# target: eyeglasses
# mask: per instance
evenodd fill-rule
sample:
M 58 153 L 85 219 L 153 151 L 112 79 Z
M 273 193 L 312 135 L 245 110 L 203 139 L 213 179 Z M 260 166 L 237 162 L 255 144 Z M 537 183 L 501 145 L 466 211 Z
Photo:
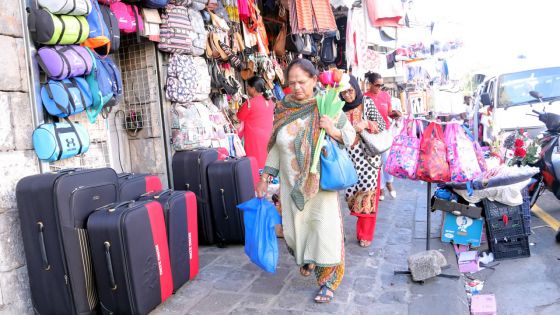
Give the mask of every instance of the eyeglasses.
M 385 87 L 384 86 L 384 84 L 375 84 L 372 86 L 379 88 Z
M 349 89 L 345 90 L 339 93 L 343 96 L 346 95 L 350 95 L 354 93 L 355 91 L 352 89 Z

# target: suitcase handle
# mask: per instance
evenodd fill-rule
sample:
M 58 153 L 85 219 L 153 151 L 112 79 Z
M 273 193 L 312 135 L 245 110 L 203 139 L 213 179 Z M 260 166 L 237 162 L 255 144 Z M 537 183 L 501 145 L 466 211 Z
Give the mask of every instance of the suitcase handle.
M 224 193 L 224 189 L 220 189 L 221 194 L 221 198 L 223 209 L 224 215 L 224 219 L 227 220 L 229 219 L 229 215 L 228 215 L 226 206 Z
M 106 265 L 108 270 L 109 276 L 109 281 L 111 286 L 111 290 L 113 290 L 113 291 L 117 289 L 117 285 L 115 280 L 110 251 L 111 244 L 107 241 L 104 242 L 105 251 L 105 255 Z
M 123 206 L 130 206 L 131 204 L 137 202 L 133 200 L 129 200 L 131 201 L 127 201 L 118 203 L 112 203 L 98 208 L 94 211 L 104 210 L 108 210 L 106 211 L 112 212 L 119 208 Z
M 40 221 L 38 222 L 37 223 L 38 227 L 39 243 L 43 265 L 43 268 L 48 271 L 51 267 L 48 260 L 44 238 L 44 231 L 43 233 L 44 228 L 44 224 Z
M 80 168 L 66 168 L 68 169 L 57 170 L 56 173 L 59 174 L 65 174 L 73 172 L 80 170 L 82 169 Z
M 167 194 L 169 194 L 173 193 L 173 190 L 171 189 L 166 189 L 158 193 L 152 192 L 154 191 L 148 192 L 147 192 L 141 195 L 141 197 L 151 196 L 152 198 L 157 199 L 158 199 Z

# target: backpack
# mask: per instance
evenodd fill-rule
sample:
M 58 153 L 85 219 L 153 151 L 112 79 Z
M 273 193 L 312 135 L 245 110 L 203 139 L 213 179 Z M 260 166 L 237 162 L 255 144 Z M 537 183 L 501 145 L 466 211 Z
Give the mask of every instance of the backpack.
M 61 80 L 71 77 L 83 76 L 90 73 L 93 67 L 93 60 L 88 48 L 76 45 L 59 45 L 55 46 L 44 46 L 38 50 L 36 59 L 42 70 L 46 73 L 49 78 L 56 80 Z
M 90 144 L 90 139 L 87 130 L 83 125 L 77 123 L 73 123 L 66 118 L 66 122 L 43 124 L 39 125 L 34 131 L 32 135 L 32 140 L 34 149 L 37 156 L 41 161 L 46 161 L 51 162 L 67 158 L 87 152 Z
M 321 42 L 321 48 L 320 57 L 323 64 L 327 65 L 331 64 L 335 62 L 338 54 L 336 41 L 338 38 L 338 32 L 329 32 L 325 34 Z
M 92 95 L 88 84 L 84 78 L 76 78 L 65 79 L 61 81 L 50 80 L 41 87 L 41 96 L 42 104 L 50 115 L 58 117 L 66 117 L 83 112 L 88 107 L 92 106 Z
M 166 0 L 143 0 L 143 6 L 148 8 L 152 8 L 156 9 L 165 7 L 168 3 L 170 1 Z
M 101 112 L 105 106 L 109 107 L 116 105 L 118 98 L 122 93 L 122 80 L 120 72 L 110 57 L 100 58 L 97 54 L 93 54 L 95 59 L 93 71 L 85 78 L 91 90 L 93 102 L 91 107 L 86 112 L 91 123 L 94 123 L 97 117 Z
M 81 45 L 88 47 L 92 49 L 101 48 L 105 51 L 104 55 L 108 54 L 110 47 L 109 31 L 107 26 L 103 18 L 100 7 L 97 1 L 93 1 L 93 7 L 90 14 L 87 17 L 87 21 L 89 25 L 90 29 L 88 37 L 86 41 Z
M 202 101 L 208 98 L 211 91 L 211 78 L 208 70 L 208 66 L 205 59 L 201 57 L 194 57 L 193 60 L 196 70 L 196 79 L 197 77 L 196 83 L 197 83 L 194 96 L 194 101 Z
M 48 45 L 61 45 L 78 44 L 83 42 L 87 39 L 89 32 L 89 24 L 84 16 L 60 15 L 55 15 L 43 9 L 38 9 L 28 8 L 28 28 L 31 34 L 33 41 Z
M 108 37 L 110 41 L 109 49 L 108 53 L 104 47 L 96 48 L 95 50 L 98 54 L 105 55 L 109 53 L 113 53 L 117 52 L 120 46 L 120 31 L 117 18 L 115 16 L 108 6 L 100 6 L 101 11 L 103 18 L 108 30 Z
M 173 54 L 169 60 L 167 78 L 165 89 L 166 94 L 166 98 L 172 102 L 186 103 L 192 101 L 195 97 L 198 81 L 197 74 L 197 69 L 192 56 L 177 54 Z
M 212 144 L 212 140 L 214 132 L 214 126 L 210 118 L 210 110 L 204 103 L 192 102 L 182 104 L 174 103 L 172 109 L 172 122 L 171 131 L 172 129 L 171 142 L 172 146 L 176 151 L 189 150 L 202 147 L 210 147 Z
M 194 32 L 192 24 L 189 18 L 189 11 L 186 7 L 169 4 L 165 8 L 161 16 L 162 22 L 160 29 L 160 42 L 158 45 L 158 49 L 164 52 L 182 54 L 193 54 L 193 38 L 191 37 Z
M 336 22 L 339 33 L 339 37 L 336 41 L 337 47 L 337 53 L 335 63 L 338 69 L 346 69 L 347 64 L 346 59 L 345 49 L 346 41 L 346 37 L 347 17 L 345 16 L 343 17 L 336 18 Z
M 79 16 L 83 15 L 87 15 L 91 12 L 92 8 L 92 4 L 90 0 L 75 0 L 71 1 L 67 0 L 62 3 L 64 1 L 58 0 L 38 0 L 39 7 L 46 9 L 50 12 L 54 14 L 74 15 Z
M 208 33 L 205 27 L 201 12 L 190 8 L 188 10 L 188 18 L 191 24 L 192 30 L 188 33 L 192 39 L 192 55 L 197 56 L 201 56 L 205 54 L 206 47 L 207 43 Z
M 116 2 L 118 3 L 111 4 L 110 8 L 113 12 L 118 20 L 119 28 L 121 30 L 125 33 L 138 33 L 143 31 L 143 21 L 137 6 L 133 5 L 128 5 L 121 2 Z

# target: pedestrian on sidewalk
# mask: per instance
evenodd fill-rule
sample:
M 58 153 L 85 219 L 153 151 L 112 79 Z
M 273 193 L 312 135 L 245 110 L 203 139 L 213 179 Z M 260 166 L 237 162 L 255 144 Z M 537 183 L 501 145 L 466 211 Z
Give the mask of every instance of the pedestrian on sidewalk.
M 352 215 L 357 216 L 357 238 L 361 247 L 367 247 L 371 245 L 375 229 L 376 215 L 378 208 L 380 189 L 380 171 L 382 164 L 381 155 L 376 155 L 372 156 L 367 154 L 361 141 L 359 136 L 357 136 L 353 146 L 347 150 L 355 166 L 359 179 L 356 185 L 346 190 L 346 200 Z M 379 133 L 385 129 L 385 122 L 372 100 L 368 97 L 363 95 L 358 82 L 354 76 L 350 76 L 350 88 L 340 93 L 342 99 L 346 102 L 343 109 L 356 132 L 359 133 L 364 130 L 371 133 Z
M 256 158 L 259 170 L 263 169 L 266 161 L 267 153 L 266 147 L 269 141 L 272 132 L 274 109 L 274 103 L 270 100 L 271 96 L 266 90 L 265 85 L 265 81 L 261 77 L 255 76 L 247 80 L 247 92 L 250 98 L 247 102 L 243 103 L 237 114 L 239 121 L 243 123 L 243 131 L 244 147 L 247 156 L 252 156 Z
M 289 251 L 294 257 L 302 275 L 309 276 L 314 272 L 320 289 L 315 298 L 316 303 L 328 303 L 333 299 L 335 291 L 340 284 L 344 274 L 344 246 L 343 227 L 338 192 L 319 190 L 320 174 L 310 174 L 312 156 L 321 128 L 333 139 L 347 147 L 353 144 L 356 136 L 353 127 L 342 113 L 333 120 L 326 116 L 320 117 L 315 99 L 316 93 L 314 88 L 318 78 L 318 71 L 310 61 L 305 59 L 296 59 L 288 66 L 288 80 L 292 93 L 287 95 L 284 100 L 277 103 L 275 112 L 273 132 L 269 145 L 268 158 L 260 181 L 257 186 L 257 193 L 260 198 L 267 193 L 269 177 L 280 175 L 282 215 L 284 237 Z
M 385 123 L 385 129 L 391 129 L 391 123 L 390 116 L 397 116 L 400 114 L 392 109 L 391 100 L 391 96 L 386 92 L 381 90 L 384 86 L 383 78 L 380 74 L 373 72 L 366 73 L 366 78 L 369 83 L 369 87 L 365 95 L 372 99 L 383 119 Z M 393 186 L 394 177 L 387 172 L 383 168 L 381 176 L 381 185 L 380 200 L 384 200 L 385 196 L 384 191 L 384 187 L 386 187 L 390 195 L 394 200 L 396 197 L 396 191 Z M 388 157 L 389 151 L 387 151 L 382 154 L 382 159 L 383 165 L 385 165 Z

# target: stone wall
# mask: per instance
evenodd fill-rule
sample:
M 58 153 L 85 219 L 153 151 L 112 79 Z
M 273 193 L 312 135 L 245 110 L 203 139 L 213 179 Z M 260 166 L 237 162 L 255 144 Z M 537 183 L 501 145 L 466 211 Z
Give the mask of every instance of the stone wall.
M 20 9 L 20 2 L 16 0 L 0 0 L 0 68 L 2 72 L 0 76 L 0 187 L 0 314 L 22 314 L 31 313 L 31 306 L 28 281 L 19 220 L 15 198 L 15 186 L 19 179 L 25 176 L 38 173 L 39 165 L 32 149 L 31 136 L 33 130 L 31 110 L 31 104 L 28 92 L 27 72 Z

